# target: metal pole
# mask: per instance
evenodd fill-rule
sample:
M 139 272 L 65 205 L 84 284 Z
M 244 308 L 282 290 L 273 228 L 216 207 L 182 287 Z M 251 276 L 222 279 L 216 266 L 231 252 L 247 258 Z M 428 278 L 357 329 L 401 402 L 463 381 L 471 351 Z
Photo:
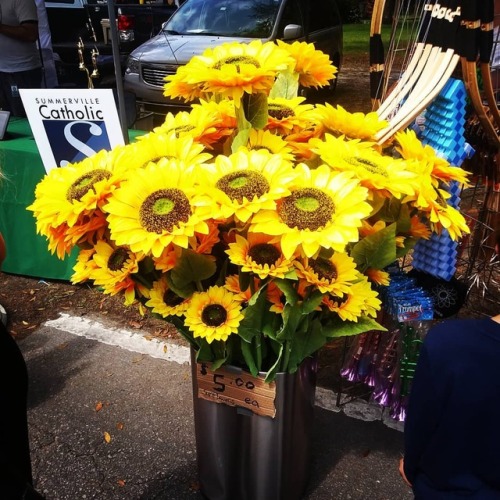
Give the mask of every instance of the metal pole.
M 118 102 L 118 109 L 121 126 L 125 144 L 129 143 L 124 93 L 119 48 L 118 34 L 115 9 L 114 0 L 107 0 L 108 8 L 108 14 L 110 25 L 110 35 L 112 46 L 113 59 L 115 71 L 116 87 Z

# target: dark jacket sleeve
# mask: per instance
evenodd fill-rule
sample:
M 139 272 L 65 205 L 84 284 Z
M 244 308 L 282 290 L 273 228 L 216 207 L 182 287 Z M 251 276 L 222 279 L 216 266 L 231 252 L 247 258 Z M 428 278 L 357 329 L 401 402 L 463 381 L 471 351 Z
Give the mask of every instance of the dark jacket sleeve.
M 433 377 L 428 351 L 425 342 L 421 349 L 410 392 L 408 410 L 405 421 L 404 440 L 405 444 L 404 471 L 408 480 L 413 484 L 420 460 L 438 423 L 439 401 L 436 392 L 436 382 Z

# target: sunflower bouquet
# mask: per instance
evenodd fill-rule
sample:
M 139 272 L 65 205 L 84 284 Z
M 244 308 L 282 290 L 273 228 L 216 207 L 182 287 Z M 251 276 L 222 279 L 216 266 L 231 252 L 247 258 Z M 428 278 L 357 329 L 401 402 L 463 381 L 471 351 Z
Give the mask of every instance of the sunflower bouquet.
M 449 182 L 467 183 L 467 173 L 443 160 L 428 146 L 423 146 L 412 131 L 398 133 L 390 143 L 380 146 L 370 140 L 386 124 L 374 113 L 351 113 L 339 106 L 307 103 L 298 90 L 327 85 L 337 72 L 327 56 L 303 41 L 290 44 L 254 41 L 248 44 L 228 43 L 196 56 L 166 81 L 165 94 L 193 102 L 190 110 L 167 115 L 162 125 L 128 145 L 101 152 L 80 162 L 50 171 L 37 187 L 34 202 L 29 208 L 37 219 L 37 231 L 48 239 L 49 249 L 63 259 L 76 245 L 80 248 L 72 283 L 92 282 L 106 294 L 123 294 L 126 305 L 133 305 L 169 320 L 196 351 L 197 361 L 212 361 L 214 369 L 231 362 L 255 374 L 264 371 L 269 382 L 279 372 L 295 372 L 302 361 L 335 337 L 385 329 L 376 321 L 381 305 L 378 289 L 388 284 L 389 275 L 383 270 L 410 251 L 418 239 L 446 229 L 455 240 L 468 230 L 462 214 L 446 203 Z

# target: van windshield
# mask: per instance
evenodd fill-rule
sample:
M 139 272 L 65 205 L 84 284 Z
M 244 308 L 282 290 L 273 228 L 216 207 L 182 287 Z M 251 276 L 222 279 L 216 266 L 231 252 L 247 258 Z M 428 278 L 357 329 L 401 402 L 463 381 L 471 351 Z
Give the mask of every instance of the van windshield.
M 270 38 L 282 0 L 187 0 L 174 14 L 164 26 L 163 31 L 184 35 L 200 34 L 227 37 Z

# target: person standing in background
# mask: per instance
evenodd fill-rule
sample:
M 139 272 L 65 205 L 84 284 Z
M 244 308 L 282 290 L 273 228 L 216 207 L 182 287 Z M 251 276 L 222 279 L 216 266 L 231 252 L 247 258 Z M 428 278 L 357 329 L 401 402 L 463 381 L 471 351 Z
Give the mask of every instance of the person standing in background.
M 34 0 L 1 0 L 0 5 L 0 108 L 11 112 L 12 116 L 26 116 L 19 92 L 19 88 L 41 88 L 42 66 L 37 44 L 38 36 L 38 21 L 37 8 Z
M 43 71 L 42 86 L 46 88 L 57 88 L 59 85 L 52 46 L 51 33 L 46 9 L 44 0 L 35 0 L 37 6 L 38 22 L 39 43 L 43 66 Z
M 455 499 L 500 500 L 500 427 L 498 421 L 500 409 L 500 314 L 489 318 L 449 320 L 438 324 L 430 330 L 423 342 L 411 388 L 408 410 L 405 422 L 405 453 L 399 468 L 402 477 L 413 490 L 416 500 L 450 500 Z M 491 237 L 492 246 L 500 256 L 500 227 Z

